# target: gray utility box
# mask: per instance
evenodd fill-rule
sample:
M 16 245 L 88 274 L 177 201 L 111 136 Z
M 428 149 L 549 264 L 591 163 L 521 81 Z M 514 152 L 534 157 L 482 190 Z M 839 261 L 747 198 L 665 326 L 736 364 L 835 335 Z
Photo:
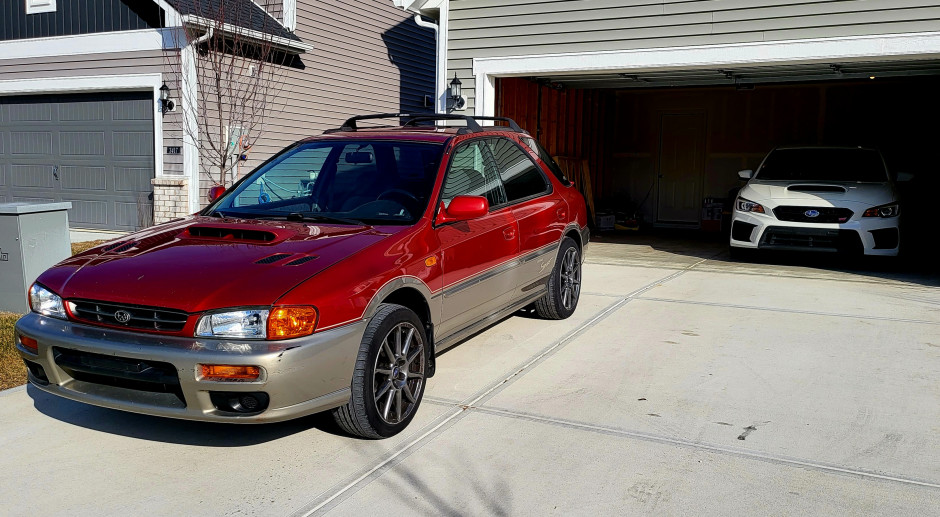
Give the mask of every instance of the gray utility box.
M 42 272 L 71 255 L 67 210 L 71 208 L 71 202 L 60 202 L 56 203 L 0 203 L 0 311 L 4 311 L 22 314 L 29 312 L 26 290 Z

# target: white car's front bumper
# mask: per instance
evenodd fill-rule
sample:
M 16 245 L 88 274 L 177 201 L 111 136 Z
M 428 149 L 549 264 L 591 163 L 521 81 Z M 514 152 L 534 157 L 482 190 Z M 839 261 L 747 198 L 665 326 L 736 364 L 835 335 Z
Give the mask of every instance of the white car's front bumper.
M 740 248 L 830 252 L 841 251 L 856 252 L 861 251 L 866 255 L 897 256 L 899 249 L 898 217 L 888 218 L 871 217 L 863 218 L 857 214 L 850 220 L 844 223 L 810 223 L 778 220 L 772 213 L 758 214 L 735 210 L 732 217 L 732 233 L 730 241 L 731 246 Z

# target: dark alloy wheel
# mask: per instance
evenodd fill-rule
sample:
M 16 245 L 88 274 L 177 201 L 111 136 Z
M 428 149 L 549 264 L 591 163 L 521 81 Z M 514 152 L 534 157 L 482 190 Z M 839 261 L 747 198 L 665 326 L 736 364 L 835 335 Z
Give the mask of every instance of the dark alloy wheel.
M 425 337 L 422 323 L 414 312 L 403 306 L 383 303 L 371 320 L 363 337 L 352 380 L 350 402 L 333 411 L 334 417 L 342 429 L 351 434 L 374 439 L 393 436 L 405 428 L 414 416 L 422 399 L 427 373 L 428 362 Z
M 581 286 L 581 256 L 577 245 L 574 240 L 566 236 L 562 241 L 552 274 L 548 284 L 548 292 L 541 298 L 535 302 L 536 313 L 541 317 L 548 319 L 564 319 L 572 315 L 578 304 Z

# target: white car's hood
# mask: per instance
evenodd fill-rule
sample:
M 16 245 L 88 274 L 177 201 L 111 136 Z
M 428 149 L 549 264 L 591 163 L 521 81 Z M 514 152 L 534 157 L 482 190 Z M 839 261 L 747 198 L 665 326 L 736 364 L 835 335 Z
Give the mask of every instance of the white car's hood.
M 740 192 L 740 196 L 756 202 L 765 203 L 769 201 L 772 206 L 787 205 L 830 206 L 864 205 L 871 207 L 890 203 L 897 200 L 895 188 L 890 182 L 877 183 L 809 181 L 764 181 L 753 178 Z

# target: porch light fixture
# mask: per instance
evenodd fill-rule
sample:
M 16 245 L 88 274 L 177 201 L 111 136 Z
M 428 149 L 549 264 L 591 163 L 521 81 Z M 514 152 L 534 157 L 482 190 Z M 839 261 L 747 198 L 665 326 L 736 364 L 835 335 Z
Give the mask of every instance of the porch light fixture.
M 173 111 L 175 108 L 175 101 L 169 98 L 170 89 L 164 82 L 159 89 L 160 112 L 163 116 L 169 111 Z
M 453 80 L 449 83 L 450 93 L 450 98 L 453 104 L 453 109 L 462 109 L 465 105 L 465 100 L 463 99 L 461 90 L 462 82 L 458 78 L 456 72 Z

